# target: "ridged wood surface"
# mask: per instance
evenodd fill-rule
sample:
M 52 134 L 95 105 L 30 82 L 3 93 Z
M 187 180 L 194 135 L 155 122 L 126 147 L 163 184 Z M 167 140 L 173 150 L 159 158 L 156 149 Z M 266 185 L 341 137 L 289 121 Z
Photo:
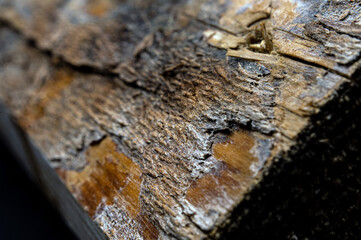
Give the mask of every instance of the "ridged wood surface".
M 296 145 L 300 133 L 311 125 L 310 118 L 321 112 L 324 105 L 338 96 L 340 88 L 351 88 L 357 78 L 361 46 L 360 7 L 358 1 L 258 0 L 167 1 L 63 0 L 50 1 L 36 0 L 0 0 L 0 97 L 48 160 L 71 193 L 110 239 L 193 239 L 220 238 L 223 230 L 229 228 L 232 212 L 262 179 L 274 162 L 285 161 L 291 148 Z

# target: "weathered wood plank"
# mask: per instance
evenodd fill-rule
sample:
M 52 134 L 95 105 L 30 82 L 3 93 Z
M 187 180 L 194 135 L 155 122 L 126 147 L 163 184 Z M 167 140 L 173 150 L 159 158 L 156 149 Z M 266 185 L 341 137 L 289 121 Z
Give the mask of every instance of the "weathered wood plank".
M 228 230 L 230 215 L 275 163 L 289 158 L 292 147 L 298 149 L 300 134 L 314 125 L 311 119 L 316 115 L 324 116 L 323 107 L 329 102 L 343 95 L 344 89 L 351 89 L 357 79 L 360 51 L 359 21 L 360 7 L 357 1 L 269 1 L 146 1 L 75 1 L 1 0 L 0 5 L 0 17 L 6 24 L 1 27 L 0 48 L 0 97 L 16 117 L 19 123 L 45 155 L 75 198 L 110 239 L 132 238 L 137 239 L 177 238 L 190 239 L 219 238 L 223 228 Z M 30 39 L 36 44 L 32 47 L 26 42 Z

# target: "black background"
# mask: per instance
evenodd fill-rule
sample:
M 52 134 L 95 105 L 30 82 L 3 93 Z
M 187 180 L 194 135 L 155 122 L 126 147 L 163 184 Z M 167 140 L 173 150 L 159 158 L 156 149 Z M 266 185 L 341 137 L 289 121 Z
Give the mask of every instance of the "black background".
M 66 225 L 60 216 L 37 186 L 33 183 L 23 170 L 9 151 L 3 141 L 0 140 L 0 240 L 20 240 L 24 239 L 29 240 L 77 240 L 75 236 Z

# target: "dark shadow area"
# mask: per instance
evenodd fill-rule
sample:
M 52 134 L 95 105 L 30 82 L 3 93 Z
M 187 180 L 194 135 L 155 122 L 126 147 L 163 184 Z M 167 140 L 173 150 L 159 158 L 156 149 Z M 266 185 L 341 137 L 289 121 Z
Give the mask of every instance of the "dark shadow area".
M 18 163 L 13 155 L 9 151 L 4 143 L 0 139 L 0 228 L 0 240 L 20 240 L 24 239 L 29 240 L 78 240 L 66 225 L 58 213 L 53 207 L 45 196 L 35 184 L 31 180 Z
M 336 99 L 325 106 L 322 115 L 317 116 L 312 119 L 314 127 L 302 135 L 299 142 L 293 152 L 289 157 L 293 160 L 289 163 L 284 159 L 273 165 L 269 173 L 262 182 L 260 187 L 255 189 L 249 196 L 248 200 L 243 202 L 236 211 L 233 221 L 240 224 L 224 235 L 224 239 L 285 239 L 298 240 L 347 239 L 356 240 L 361 239 L 361 104 L 360 96 L 361 86 L 354 86 L 350 92 L 346 93 L 348 97 Z

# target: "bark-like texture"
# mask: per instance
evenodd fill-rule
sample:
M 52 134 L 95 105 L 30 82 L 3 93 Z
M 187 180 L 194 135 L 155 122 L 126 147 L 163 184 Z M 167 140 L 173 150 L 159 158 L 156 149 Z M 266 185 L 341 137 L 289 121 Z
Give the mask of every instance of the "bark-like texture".
M 277 163 L 294 159 L 292 152 L 301 150 L 300 133 L 305 132 L 312 136 L 316 122 L 310 120 L 317 115 L 321 123 L 326 117 L 325 104 L 344 95 L 344 89 L 352 89 L 357 79 L 361 46 L 359 18 L 361 7 L 357 1 L 258 0 L 218 1 L 126 1 L 104 0 L 80 1 L 0 0 L 0 18 L 4 23 L 0 31 L 0 97 L 44 154 L 77 200 L 110 239 L 159 239 L 166 238 L 195 239 L 218 238 L 233 225 L 238 226 L 239 221 L 234 215 L 246 196 Z

